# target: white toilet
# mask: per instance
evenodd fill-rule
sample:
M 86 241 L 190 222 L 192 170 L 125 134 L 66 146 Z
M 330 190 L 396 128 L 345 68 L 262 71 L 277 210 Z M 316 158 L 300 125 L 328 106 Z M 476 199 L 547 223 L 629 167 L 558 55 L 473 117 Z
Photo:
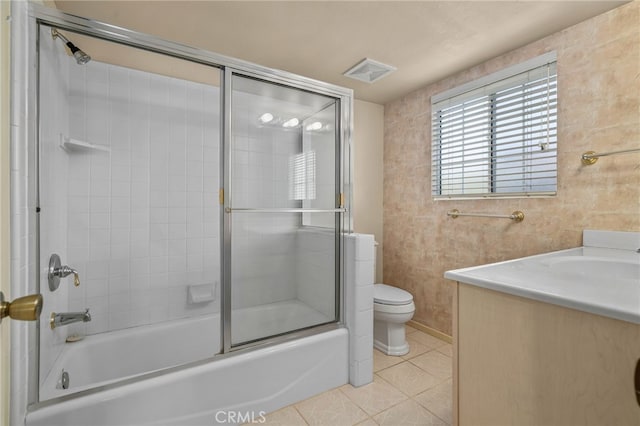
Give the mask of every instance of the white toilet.
M 415 310 L 415 306 L 413 300 L 413 296 L 405 290 L 384 284 L 374 284 L 374 347 L 388 355 L 399 356 L 403 355 L 409 352 L 409 347 L 405 337 L 405 323 L 413 317 Z

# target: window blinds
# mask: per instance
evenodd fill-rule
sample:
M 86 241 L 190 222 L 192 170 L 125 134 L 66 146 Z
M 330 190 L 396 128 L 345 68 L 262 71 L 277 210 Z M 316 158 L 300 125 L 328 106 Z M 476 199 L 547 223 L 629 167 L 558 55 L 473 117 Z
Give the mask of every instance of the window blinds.
M 432 99 L 432 194 L 436 198 L 549 195 L 555 194 L 557 182 L 557 85 L 555 54 L 551 62 L 548 57 L 540 58 L 539 62 L 543 62 L 523 71 L 521 65 L 506 76 L 504 71 L 494 76 L 485 77 L 473 87 L 466 86 L 449 92 L 449 96 L 438 95 Z
M 289 160 L 289 200 L 312 200 L 316 198 L 316 157 L 314 149 L 291 156 Z

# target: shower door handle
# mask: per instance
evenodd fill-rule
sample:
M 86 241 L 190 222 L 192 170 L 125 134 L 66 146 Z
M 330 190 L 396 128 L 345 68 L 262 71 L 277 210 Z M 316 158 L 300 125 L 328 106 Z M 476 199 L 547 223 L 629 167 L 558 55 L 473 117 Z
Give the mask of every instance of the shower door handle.
M 226 207 L 225 210 L 226 213 L 238 212 L 251 213 L 346 213 L 348 209 L 344 208 L 323 209 L 309 208 L 234 208 Z
M 21 297 L 11 302 L 6 302 L 4 299 L 4 294 L 0 291 L 0 323 L 2 318 L 9 317 L 16 320 L 33 321 L 38 319 L 42 310 L 43 302 L 42 294 L 35 294 Z

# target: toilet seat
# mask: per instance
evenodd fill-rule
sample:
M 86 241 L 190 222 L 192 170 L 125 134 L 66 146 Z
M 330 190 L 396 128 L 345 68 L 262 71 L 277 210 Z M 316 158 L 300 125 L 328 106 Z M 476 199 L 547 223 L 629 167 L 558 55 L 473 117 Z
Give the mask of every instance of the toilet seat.
M 410 304 L 396 305 L 385 304 L 374 302 L 374 313 L 395 314 L 413 314 L 415 310 L 415 306 L 413 302 L 408 303 Z
M 408 292 L 399 288 L 398 288 L 384 284 L 374 284 L 374 303 L 382 305 L 405 305 L 412 304 L 413 300 L 413 296 Z

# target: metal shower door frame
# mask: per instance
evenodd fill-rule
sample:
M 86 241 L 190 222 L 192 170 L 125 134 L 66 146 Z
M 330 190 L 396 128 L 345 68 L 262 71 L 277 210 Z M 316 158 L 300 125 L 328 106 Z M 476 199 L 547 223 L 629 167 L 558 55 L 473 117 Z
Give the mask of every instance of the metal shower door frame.
M 351 97 L 338 97 L 332 94 L 284 82 L 281 79 L 247 70 L 225 67 L 221 85 L 224 89 L 222 98 L 221 115 L 222 164 L 220 181 L 223 183 L 221 221 L 223 231 L 222 248 L 222 276 L 221 297 L 222 301 L 221 342 L 222 353 L 226 354 L 260 345 L 280 342 L 314 334 L 317 327 L 326 328 L 332 324 L 322 324 L 301 330 L 295 330 L 274 336 L 268 336 L 257 341 L 232 345 L 231 325 L 232 301 L 231 297 L 232 281 L 232 224 L 231 220 L 233 211 L 272 213 L 336 213 L 335 232 L 335 297 L 335 324 L 340 325 L 344 322 L 343 307 L 344 303 L 343 268 L 343 233 L 351 231 L 350 211 L 347 203 L 340 194 L 344 192 L 345 170 L 351 168 L 345 166 L 346 135 L 351 135 L 348 131 L 351 127 Z M 336 101 L 335 160 L 336 204 L 341 204 L 332 209 L 294 208 L 261 208 L 257 209 L 232 207 L 232 168 L 231 159 L 232 117 L 232 80 L 234 76 L 249 78 L 269 84 L 277 84 L 317 94 L 331 97 Z M 348 108 L 344 107 L 344 102 L 348 103 Z
M 72 15 L 31 2 L 28 6 L 29 27 L 39 31 L 41 24 L 148 51 L 213 67 L 221 70 L 220 171 L 221 191 L 228 187 L 230 172 L 229 164 L 225 164 L 230 135 L 230 77 L 234 74 L 250 77 L 335 98 L 338 105 L 336 116 L 336 137 L 337 149 L 336 162 L 337 186 L 344 195 L 344 202 L 340 209 L 336 209 L 336 249 L 336 261 L 339 266 L 336 270 L 336 322 L 329 324 L 321 325 L 308 330 L 295 331 L 231 349 L 230 329 L 231 301 L 230 286 L 225 290 L 224 268 L 230 267 L 230 257 L 224 255 L 226 245 L 231 243 L 225 220 L 224 204 L 220 203 L 220 217 L 223 235 L 221 239 L 221 313 L 221 353 L 215 356 L 216 359 L 234 355 L 256 347 L 261 347 L 318 333 L 344 326 L 344 289 L 343 234 L 352 232 L 351 193 L 351 174 L 352 166 L 351 131 L 353 124 L 353 90 L 279 70 L 272 69 L 248 62 L 152 36 L 94 20 Z M 37 407 L 51 404 L 64 400 L 102 391 L 111 388 L 210 362 L 214 358 L 209 358 L 124 380 L 40 403 L 38 392 L 29 392 L 29 407 Z M 38 83 L 40 73 L 37 55 L 28 55 L 29 71 L 26 81 Z M 38 116 L 28 124 L 29 131 L 24 133 L 31 136 L 27 142 L 39 152 Z M 39 351 L 29 351 L 27 365 L 37 367 L 39 363 Z M 38 92 L 36 97 L 25 100 L 26 109 L 38 108 L 40 101 Z M 30 375 L 28 386 L 30 390 L 39 388 L 38 374 Z M 35 287 L 40 292 L 40 281 L 39 270 L 35 270 Z M 36 198 L 39 190 L 39 176 L 35 175 L 36 183 L 33 194 Z M 38 46 L 37 35 L 31 48 L 37 53 Z M 40 340 L 39 329 L 36 325 L 35 345 Z M 37 249 L 39 239 L 39 231 L 33 243 Z

